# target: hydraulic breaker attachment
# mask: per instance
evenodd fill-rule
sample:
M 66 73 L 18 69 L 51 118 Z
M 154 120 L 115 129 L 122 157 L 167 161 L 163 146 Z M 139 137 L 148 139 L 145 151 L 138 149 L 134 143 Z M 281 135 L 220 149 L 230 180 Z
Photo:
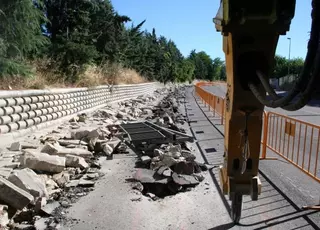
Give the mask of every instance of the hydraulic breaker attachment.
M 269 76 L 272 68 L 279 35 L 284 35 L 289 29 L 291 21 L 294 16 L 295 6 L 295 0 L 222 0 L 217 16 L 214 20 L 216 25 L 216 29 L 222 33 L 223 37 L 223 50 L 225 54 L 227 73 L 227 86 L 225 118 L 225 156 L 224 163 L 220 169 L 220 174 L 221 186 L 224 193 L 229 195 L 229 197 L 232 202 L 232 217 L 235 223 L 239 222 L 241 216 L 242 198 L 243 195 L 250 195 L 253 200 L 257 200 L 261 190 L 261 183 L 258 177 L 258 171 L 264 106 L 257 100 L 248 87 L 248 83 L 254 83 L 259 86 L 259 81 L 256 71 L 262 72 L 265 76 Z M 263 88 L 260 84 L 260 91 L 265 95 Z

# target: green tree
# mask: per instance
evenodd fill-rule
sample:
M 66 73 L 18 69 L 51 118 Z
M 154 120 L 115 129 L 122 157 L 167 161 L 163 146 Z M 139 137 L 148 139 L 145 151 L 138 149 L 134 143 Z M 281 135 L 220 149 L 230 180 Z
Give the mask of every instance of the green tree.
M 41 11 L 42 3 L 40 0 L 36 1 L 24 0 L 6 0 L 0 2 L 0 71 L 0 75 L 25 75 L 29 73 L 25 65 L 23 64 L 27 58 L 32 58 L 38 54 L 44 46 L 48 44 L 48 40 L 43 35 L 41 29 L 41 23 L 46 20 Z

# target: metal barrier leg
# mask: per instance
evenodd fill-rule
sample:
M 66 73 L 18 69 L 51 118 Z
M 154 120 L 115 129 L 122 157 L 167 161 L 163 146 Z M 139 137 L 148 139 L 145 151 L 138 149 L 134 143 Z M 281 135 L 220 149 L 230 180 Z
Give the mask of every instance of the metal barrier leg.
M 313 210 L 320 211 L 320 205 L 316 206 L 304 206 L 303 209 L 308 210 Z

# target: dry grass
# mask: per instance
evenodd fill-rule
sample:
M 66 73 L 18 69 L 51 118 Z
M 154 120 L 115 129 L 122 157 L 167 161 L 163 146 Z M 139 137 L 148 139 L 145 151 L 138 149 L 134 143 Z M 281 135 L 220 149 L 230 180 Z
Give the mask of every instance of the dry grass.
M 18 76 L 5 78 L 0 85 L 0 89 L 4 90 L 13 89 L 39 89 L 52 88 L 75 87 L 92 87 L 100 85 L 113 84 L 135 84 L 147 82 L 146 79 L 139 75 L 135 70 L 129 69 L 124 68 L 119 65 L 106 63 L 106 64 L 100 66 L 96 66 L 92 65 L 86 67 L 84 72 L 79 75 L 76 83 L 72 84 L 64 81 L 65 77 L 58 70 L 53 63 L 49 60 L 42 60 L 40 61 L 36 61 L 32 63 L 34 75 L 30 77 L 20 77 Z

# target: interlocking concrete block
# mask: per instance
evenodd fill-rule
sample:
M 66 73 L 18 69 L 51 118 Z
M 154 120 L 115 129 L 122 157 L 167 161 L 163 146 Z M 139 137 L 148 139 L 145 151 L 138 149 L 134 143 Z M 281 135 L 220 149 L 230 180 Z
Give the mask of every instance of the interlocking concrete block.
M 35 125 L 35 121 L 32 119 L 27 119 L 26 121 L 25 119 L 27 126 L 27 127 L 31 127 L 31 126 Z
M 24 103 L 25 104 L 30 104 L 32 101 L 31 97 L 23 97 Z
M 0 125 L 0 133 L 3 134 L 8 133 L 10 131 L 10 127 L 7 125 Z
M 33 103 L 37 103 L 39 100 L 37 96 L 32 96 L 31 99 L 32 104 Z
M 11 119 L 11 123 L 12 122 L 20 121 L 21 118 L 19 114 L 13 114 L 9 115 Z
M 14 109 L 11 107 L 5 107 L 3 108 L 4 110 L 5 115 L 9 115 L 14 113 Z
M 9 132 L 15 131 L 18 130 L 19 127 L 17 123 L 12 123 L 8 124 L 9 128 Z
M 8 104 L 7 103 L 5 99 L 0 99 L 0 107 L 4 107 Z
M 20 120 L 25 120 L 29 118 L 29 117 L 28 113 L 24 113 L 26 112 L 18 114 L 20 115 Z
M 15 106 L 12 106 L 12 107 L 14 111 L 14 113 L 19 113 L 23 112 L 23 107 L 22 107 L 19 105 Z
M 28 125 L 26 121 L 18 121 L 17 124 L 18 124 L 18 128 L 19 130 L 24 129 L 28 127 Z
M 7 124 L 11 122 L 11 118 L 8 114 L 8 116 L 1 116 L 0 119 L 0 124 L 2 125 Z
M 5 100 L 6 102 L 6 106 L 12 106 L 16 105 L 16 102 L 14 98 L 6 98 Z

